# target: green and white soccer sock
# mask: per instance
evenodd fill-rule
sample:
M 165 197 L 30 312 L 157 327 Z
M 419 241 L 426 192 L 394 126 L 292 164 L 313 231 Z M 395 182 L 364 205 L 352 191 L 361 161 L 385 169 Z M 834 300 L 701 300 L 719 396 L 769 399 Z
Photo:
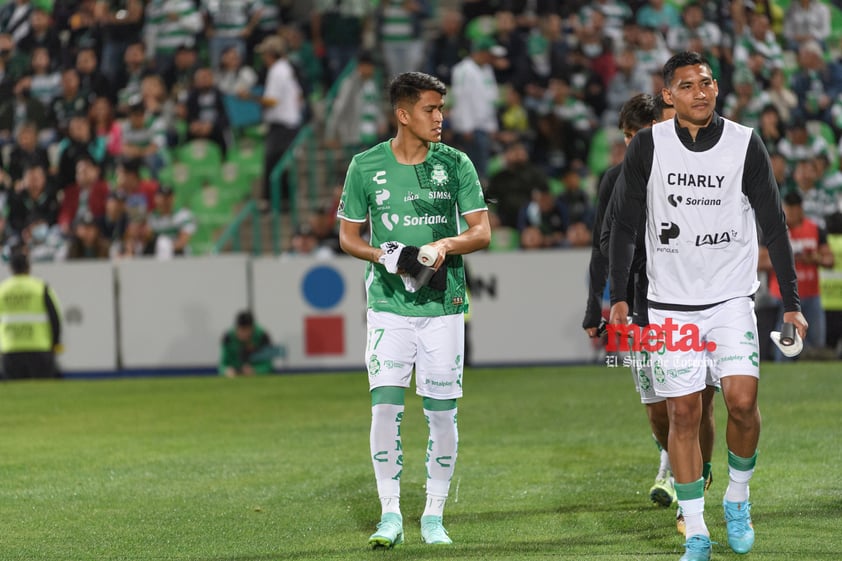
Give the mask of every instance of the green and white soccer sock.
M 378 493 L 380 499 L 382 513 L 393 513 L 400 514 L 400 478 L 402 473 L 403 457 L 401 434 L 401 423 L 404 412 L 403 398 L 404 388 L 390 388 L 377 388 L 372 391 L 372 417 L 370 435 L 370 447 Z
M 685 484 L 675 483 L 675 488 L 679 506 L 684 517 L 685 523 L 685 534 L 688 538 L 697 535 L 711 536 L 704 520 L 704 479 L 700 479 L 694 482 Z
M 669 475 L 671 471 L 671 467 L 667 450 L 663 448 L 663 447 L 655 436 L 656 435 L 652 434 L 652 438 L 658 449 L 660 454 L 660 460 L 658 474 L 656 479 L 664 479 Z
M 751 458 L 743 458 L 733 454 L 729 449 L 728 456 L 729 483 L 725 493 L 725 500 L 731 502 L 744 502 L 748 500 L 749 496 L 749 483 L 752 477 L 756 463 L 757 455 L 756 451 Z
M 458 447 L 457 413 L 456 400 L 436 400 L 424 397 L 424 412 L 429 429 L 429 437 L 426 456 L 427 481 L 426 488 L 427 499 L 423 516 L 433 515 L 442 516 L 449 491 L 450 484 L 454 471 Z

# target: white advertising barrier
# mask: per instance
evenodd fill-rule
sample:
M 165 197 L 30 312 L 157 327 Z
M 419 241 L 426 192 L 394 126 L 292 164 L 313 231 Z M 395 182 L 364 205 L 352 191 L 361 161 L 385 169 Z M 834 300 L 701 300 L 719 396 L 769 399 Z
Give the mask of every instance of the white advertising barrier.
M 32 275 L 42 279 L 53 288 L 60 302 L 63 319 L 62 341 L 66 351 L 57 358 L 62 371 L 113 371 L 117 368 L 116 351 L 114 284 L 113 266 L 107 262 L 96 262 L 36 263 L 32 265 Z M 8 267 L 1 267 L 0 280 L 5 280 L 10 274 Z
M 238 311 L 248 308 L 248 257 L 241 255 L 187 258 L 164 261 L 136 259 L 117 262 L 120 339 L 120 350 L 123 369 L 196 368 L 214 367 L 218 360 L 221 337 L 226 330 L 233 326 L 235 316 Z
M 539 252 L 478 254 L 468 256 L 467 261 L 474 284 L 472 299 L 471 339 L 474 365 L 523 364 L 592 361 L 594 353 L 581 327 L 587 293 L 587 272 L 590 250 L 561 250 Z M 286 259 L 262 258 L 252 261 L 253 301 L 258 318 L 276 341 L 286 347 L 287 358 L 277 364 L 284 369 L 364 368 L 365 318 L 364 263 L 348 257 L 325 260 L 299 257 Z
M 528 364 L 591 361 L 594 353 L 581 327 L 588 291 L 588 267 L 591 251 L 577 249 L 503 253 L 480 253 L 467 256 L 466 260 L 474 286 L 471 295 L 471 320 L 470 335 L 473 348 L 472 358 L 474 365 Z
M 364 276 L 365 262 L 348 257 L 340 257 L 324 260 L 307 257 L 293 257 L 271 258 L 252 259 L 252 299 L 257 320 L 268 330 L 274 342 L 285 346 L 287 356 L 276 363 L 279 368 L 294 370 L 298 369 L 363 368 L 365 338 L 365 299 Z
M 221 335 L 232 326 L 235 313 L 252 305 L 258 321 L 287 352 L 275 365 L 284 370 L 364 369 L 365 317 L 364 262 L 346 257 L 323 260 L 311 258 L 250 258 L 241 254 L 162 261 L 139 259 L 115 262 L 34 264 L 33 274 L 45 279 L 57 291 L 64 316 L 65 352 L 59 359 L 64 372 L 86 372 L 130 370 L 211 369 L 217 364 Z M 578 362 L 592 360 L 594 354 L 580 327 L 587 293 L 588 250 L 472 254 L 467 259 L 473 280 L 471 334 L 474 365 L 491 365 Z M 3 270 L 0 279 L 10 274 Z

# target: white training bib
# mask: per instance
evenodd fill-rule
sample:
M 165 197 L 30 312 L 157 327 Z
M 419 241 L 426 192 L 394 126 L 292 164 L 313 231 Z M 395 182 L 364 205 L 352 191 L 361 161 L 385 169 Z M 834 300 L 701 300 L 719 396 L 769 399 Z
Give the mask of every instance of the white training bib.
M 713 148 L 702 152 L 689 151 L 676 134 L 674 121 L 670 120 L 653 126 L 654 153 L 652 170 L 647 187 L 647 229 L 646 234 L 647 272 L 649 280 L 648 299 L 660 304 L 706 305 L 753 294 L 759 286 L 757 278 L 758 244 L 754 212 L 742 189 L 744 165 L 752 129 L 724 119 L 724 128 L 721 138 Z

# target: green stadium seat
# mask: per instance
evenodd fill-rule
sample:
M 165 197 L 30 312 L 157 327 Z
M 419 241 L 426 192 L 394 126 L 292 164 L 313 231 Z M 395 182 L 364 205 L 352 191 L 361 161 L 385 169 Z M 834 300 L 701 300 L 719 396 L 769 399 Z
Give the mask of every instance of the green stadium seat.
M 189 206 L 191 199 L 195 193 L 199 191 L 206 180 L 206 177 L 196 169 L 183 162 L 177 162 L 163 168 L 159 178 L 160 183 L 171 186 L 175 193 L 175 200 L 176 206 Z
M 254 181 L 255 177 L 242 171 L 240 164 L 236 162 L 227 162 L 221 167 L 219 176 L 207 180 L 205 186 L 214 187 L 218 189 L 218 195 L 220 200 L 230 203 L 238 203 L 252 195 Z
M 186 163 L 192 166 L 200 166 L 204 169 L 207 169 L 209 174 L 213 174 L 216 169 L 222 164 L 222 150 L 216 143 L 202 139 L 196 139 L 176 148 L 175 151 L 175 159 L 179 162 Z
M 610 139 L 606 128 L 598 128 L 592 139 L 587 163 L 592 175 L 596 176 L 600 175 L 603 171 L 609 167 L 610 157 Z

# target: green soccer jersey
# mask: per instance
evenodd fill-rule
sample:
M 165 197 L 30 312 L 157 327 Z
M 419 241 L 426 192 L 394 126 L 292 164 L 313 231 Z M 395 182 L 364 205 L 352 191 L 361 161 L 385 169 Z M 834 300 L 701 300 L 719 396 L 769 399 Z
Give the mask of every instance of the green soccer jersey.
M 420 246 L 443 238 L 457 235 L 460 231 L 460 215 L 487 209 L 475 167 L 464 153 L 441 143 L 433 143 L 424 162 L 415 166 L 398 163 L 391 149 L 391 141 L 386 141 L 354 157 L 349 167 L 338 211 L 339 218 L 355 222 L 370 222 L 372 245 L 376 247 L 387 241 L 397 241 L 407 245 Z M 447 287 L 444 292 L 425 287 L 414 293 L 407 292 L 399 275 L 388 273 L 383 265 L 369 263 L 366 270 L 367 299 L 369 308 L 405 316 L 435 316 L 467 312 L 464 269 L 462 256 L 450 255 L 446 258 L 447 274 Z

